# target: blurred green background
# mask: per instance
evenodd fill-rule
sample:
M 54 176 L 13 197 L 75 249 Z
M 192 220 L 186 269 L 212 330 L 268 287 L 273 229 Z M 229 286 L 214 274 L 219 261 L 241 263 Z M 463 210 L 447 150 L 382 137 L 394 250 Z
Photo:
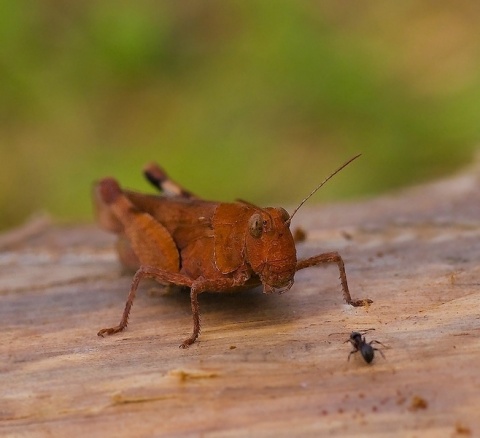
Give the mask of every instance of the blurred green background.
M 194 1 L 49 1 L 0 0 L 0 229 L 15 225 L 36 211 L 45 210 L 64 221 L 91 221 L 90 191 L 93 180 L 109 175 L 117 177 L 124 186 L 149 191 L 141 175 L 141 166 L 152 159 L 163 165 L 174 179 L 204 197 L 221 200 L 243 198 L 262 205 L 292 205 L 298 203 L 317 183 L 352 155 L 362 151 L 363 156 L 334 179 L 310 202 L 372 194 L 448 174 L 472 160 L 480 135 L 480 3 L 468 1 L 372 1 L 224 0 Z

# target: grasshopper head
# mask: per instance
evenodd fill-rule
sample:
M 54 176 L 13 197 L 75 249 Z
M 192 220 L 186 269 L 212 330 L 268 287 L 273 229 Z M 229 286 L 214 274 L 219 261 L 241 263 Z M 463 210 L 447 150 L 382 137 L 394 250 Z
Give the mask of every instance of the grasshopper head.
M 248 231 L 246 237 L 246 253 L 248 262 L 254 271 L 260 278 L 264 287 L 264 292 L 272 292 L 276 290 L 280 292 L 287 291 L 293 285 L 297 259 L 294 240 L 289 228 L 289 214 L 282 208 L 267 208 L 255 211 L 250 217 L 248 223 Z

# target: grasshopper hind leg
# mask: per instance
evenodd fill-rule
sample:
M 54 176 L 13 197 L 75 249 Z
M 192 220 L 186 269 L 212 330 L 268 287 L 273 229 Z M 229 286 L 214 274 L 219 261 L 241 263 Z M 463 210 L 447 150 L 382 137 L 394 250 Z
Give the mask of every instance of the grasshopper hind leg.
M 181 185 L 170 179 L 167 173 L 157 164 L 152 162 L 146 165 L 143 170 L 144 175 L 147 180 L 156 188 L 160 191 L 171 197 L 180 197 L 184 198 L 191 199 L 197 198 L 193 193 L 188 190 L 184 189 Z

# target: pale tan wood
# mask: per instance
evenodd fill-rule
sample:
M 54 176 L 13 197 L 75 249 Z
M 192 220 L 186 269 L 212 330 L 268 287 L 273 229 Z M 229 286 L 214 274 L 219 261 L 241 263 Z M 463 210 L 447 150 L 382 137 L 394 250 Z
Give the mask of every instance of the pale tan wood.
M 475 169 L 460 176 L 396 194 L 360 202 L 303 208 L 292 225 L 305 228 L 308 240 L 298 245 L 298 254 L 304 257 L 336 249 L 344 256 L 352 297 L 373 299 L 370 308 L 351 308 L 343 303 L 336 267 L 314 268 L 298 273 L 294 287 L 284 295 L 265 296 L 259 290 L 227 295 L 203 294 L 200 301 L 203 330 L 199 341 L 186 351 L 177 346 L 192 330 L 188 292 L 163 289 L 152 282 L 143 283 L 134 305 L 128 331 L 106 338 L 97 338 L 98 329 L 118 323 L 132 276 L 122 275 L 113 248 L 114 238 L 92 226 L 58 227 L 41 221 L 0 236 L 0 359 L 0 436 L 104 436 L 195 436 L 218 437 L 257 436 L 338 436 L 439 437 L 480 435 L 480 385 L 480 184 Z M 350 345 L 343 343 L 352 330 L 375 328 L 366 339 L 377 339 L 389 347 L 368 366 L 357 354 L 347 362 Z

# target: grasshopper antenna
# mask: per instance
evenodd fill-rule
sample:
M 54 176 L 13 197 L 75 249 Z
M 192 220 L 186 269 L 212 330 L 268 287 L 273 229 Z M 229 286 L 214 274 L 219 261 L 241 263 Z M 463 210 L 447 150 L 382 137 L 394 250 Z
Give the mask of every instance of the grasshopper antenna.
M 290 216 L 286 223 L 288 225 L 290 224 L 292 219 L 297 212 L 309 198 L 313 195 L 328 181 L 335 175 L 352 162 L 359 157 L 362 154 L 358 154 L 346 162 L 331 174 L 321 183 L 305 198 L 304 198 L 298 206 L 293 212 Z

